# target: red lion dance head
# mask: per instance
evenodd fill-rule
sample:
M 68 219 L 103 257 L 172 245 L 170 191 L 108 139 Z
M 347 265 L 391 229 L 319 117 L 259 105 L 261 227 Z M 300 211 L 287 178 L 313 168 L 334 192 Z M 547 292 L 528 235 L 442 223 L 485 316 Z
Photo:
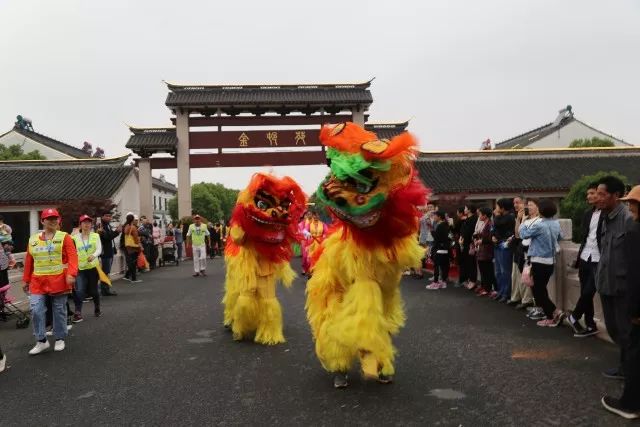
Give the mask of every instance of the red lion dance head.
M 236 205 L 233 211 L 230 225 L 239 227 L 243 230 L 246 242 L 251 244 L 262 254 L 274 262 L 288 261 L 292 255 L 291 244 L 297 241 L 298 223 L 305 209 L 306 196 L 296 182 L 290 177 L 278 178 L 272 175 L 263 173 L 257 173 L 252 176 L 249 186 L 239 193 Z M 227 244 L 227 250 L 234 255 L 240 248 L 229 238 Z
M 406 131 L 390 140 L 378 139 L 376 135 L 349 121 L 338 125 L 322 127 L 319 140 L 327 147 L 327 159 L 331 172 L 320 185 L 316 195 L 324 203 L 340 225 L 358 241 L 365 246 L 374 246 L 378 245 L 391 246 L 395 239 L 405 237 L 417 231 L 419 214 L 418 207 L 425 205 L 428 192 L 419 180 L 413 165 L 417 151 L 417 143 L 413 136 Z

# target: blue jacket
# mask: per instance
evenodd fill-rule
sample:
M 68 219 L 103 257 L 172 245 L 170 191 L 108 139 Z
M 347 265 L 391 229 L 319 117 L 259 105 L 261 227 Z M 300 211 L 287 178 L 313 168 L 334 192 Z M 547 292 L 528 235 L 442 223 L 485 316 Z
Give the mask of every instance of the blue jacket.
M 519 230 L 521 239 L 531 239 L 531 243 L 528 250 L 527 257 L 554 258 L 556 254 L 556 249 L 561 238 L 560 226 L 558 221 L 554 219 L 543 219 L 527 225 L 521 223 Z

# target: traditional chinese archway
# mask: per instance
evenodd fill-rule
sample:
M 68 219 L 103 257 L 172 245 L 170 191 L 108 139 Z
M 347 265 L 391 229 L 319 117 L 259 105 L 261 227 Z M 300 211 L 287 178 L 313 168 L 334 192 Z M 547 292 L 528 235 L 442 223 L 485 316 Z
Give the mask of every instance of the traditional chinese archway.
M 167 83 L 169 91 L 165 105 L 175 114 L 171 119 L 175 127 L 157 128 L 142 128 L 130 127 L 132 134 L 126 146 L 139 156 L 135 161 L 139 168 L 140 200 L 140 214 L 152 216 L 152 187 L 151 170 L 178 168 L 178 189 L 191 189 L 190 168 L 246 167 L 325 164 L 325 153 L 317 138 L 322 124 L 352 121 L 378 132 L 380 137 L 390 137 L 405 130 L 407 123 L 367 125 L 366 112 L 373 101 L 369 82 L 352 84 L 284 85 L 246 85 L 236 86 L 214 85 L 179 85 Z M 178 208 L 180 217 L 191 215 L 191 191 L 178 191 Z M 160 153 L 169 153 L 171 157 L 153 157 Z M 214 152 L 200 153 L 191 151 L 206 149 Z M 303 152 L 300 147 L 314 147 Z

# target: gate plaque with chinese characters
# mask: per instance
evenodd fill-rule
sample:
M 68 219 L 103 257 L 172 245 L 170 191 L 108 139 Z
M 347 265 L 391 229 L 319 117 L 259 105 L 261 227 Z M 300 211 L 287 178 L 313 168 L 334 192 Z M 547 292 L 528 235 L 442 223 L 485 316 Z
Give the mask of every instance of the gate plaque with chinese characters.
M 192 131 L 189 135 L 190 149 L 196 149 L 223 148 L 249 148 L 290 147 L 320 147 L 321 145 L 318 139 L 319 133 L 318 129 L 308 130 L 267 130 L 235 131 L 208 131 L 204 132 Z

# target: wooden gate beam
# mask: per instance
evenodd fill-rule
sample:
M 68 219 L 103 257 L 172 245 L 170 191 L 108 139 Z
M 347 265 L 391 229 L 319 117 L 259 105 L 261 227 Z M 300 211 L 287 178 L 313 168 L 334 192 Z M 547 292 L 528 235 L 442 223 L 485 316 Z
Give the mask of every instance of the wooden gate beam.
M 190 168 L 244 167 L 284 166 L 305 165 L 322 165 L 326 164 L 326 158 L 325 151 L 317 151 L 275 152 L 255 153 L 231 153 L 209 154 L 190 154 Z M 174 169 L 178 166 L 176 159 L 172 157 L 160 157 L 156 158 L 152 157 L 150 160 L 151 169 Z M 140 159 L 135 159 L 136 164 Z

